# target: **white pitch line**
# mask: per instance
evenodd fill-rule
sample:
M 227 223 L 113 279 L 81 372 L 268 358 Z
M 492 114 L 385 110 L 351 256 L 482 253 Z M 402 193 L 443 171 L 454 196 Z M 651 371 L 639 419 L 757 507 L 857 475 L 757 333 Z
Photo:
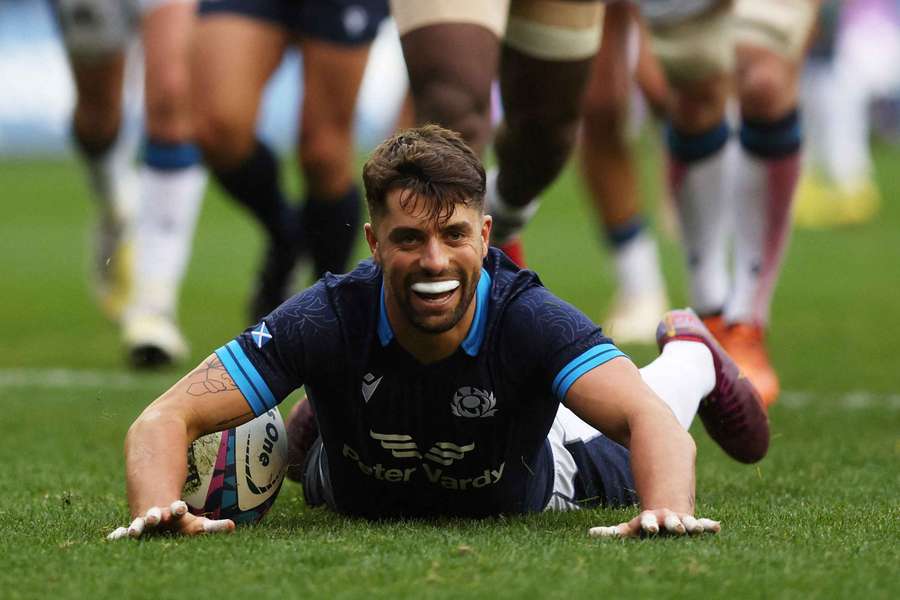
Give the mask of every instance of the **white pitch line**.
M 95 388 L 102 390 L 137 390 L 166 387 L 176 382 L 181 374 L 175 372 L 168 374 L 137 374 L 133 372 L 120 370 L 89 370 L 58 368 L 0 368 L 0 394 L 5 389 L 23 388 L 68 389 L 78 388 L 85 389 Z M 790 409 L 802 409 L 814 404 L 820 404 L 842 409 L 857 410 L 875 407 L 900 412 L 900 393 L 876 393 L 860 390 L 842 394 L 822 393 L 805 390 L 786 390 L 779 396 L 778 405 Z
M 125 371 L 108 371 L 55 368 L 8 368 L 0 370 L 0 392 L 4 389 L 17 388 L 70 389 L 76 388 L 85 389 L 94 388 L 107 390 L 111 389 L 122 390 L 156 388 L 174 383 L 179 378 L 178 374 L 164 375 L 157 374 L 147 375 L 140 375 Z
M 776 405 L 791 409 L 801 409 L 817 404 L 849 410 L 858 410 L 870 408 L 880 408 L 895 411 L 900 410 L 900 393 L 875 393 L 862 390 L 859 390 L 841 394 L 825 393 L 819 393 L 808 391 L 785 391 L 780 395 Z

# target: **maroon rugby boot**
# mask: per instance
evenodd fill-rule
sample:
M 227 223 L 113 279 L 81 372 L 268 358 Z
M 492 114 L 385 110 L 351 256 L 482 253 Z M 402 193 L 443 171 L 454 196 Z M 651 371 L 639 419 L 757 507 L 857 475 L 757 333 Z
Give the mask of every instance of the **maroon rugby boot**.
M 288 436 L 288 467 L 286 473 L 286 478 L 302 484 L 306 456 L 319 434 L 318 427 L 313 409 L 309 400 L 305 396 L 292 408 L 287 419 L 286 428 Z
M 766 455 L 769 443 L 769 430 L 768 419 L 758 392 L 697 316 L 691 309 L 667 311 L 658 327 L 656 337 L 660 350 L 671 341 L 692 341 L 704 344 L 711 352 L 714 364 L 716 380 L 714 388 L 711 393 L 701 400 L 698 413 L 709 435 L 729 456 L 742 463 L 755 463 Z

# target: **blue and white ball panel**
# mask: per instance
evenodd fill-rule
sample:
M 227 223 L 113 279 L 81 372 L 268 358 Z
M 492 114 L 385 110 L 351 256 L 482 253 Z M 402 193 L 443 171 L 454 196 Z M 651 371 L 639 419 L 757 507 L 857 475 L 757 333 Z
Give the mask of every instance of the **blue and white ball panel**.
M 256 419 L 235 429 L 235 450 L 236 464 L 243 464 L 243 469 L 236 473 L 239 480 L 237 488 L 237 506 L 240 511 L 252 511 L 274 499 L 281 485 L 288 464 L 287 447 L 287 435 L 281 415 L 277 409 L 273 409 Z

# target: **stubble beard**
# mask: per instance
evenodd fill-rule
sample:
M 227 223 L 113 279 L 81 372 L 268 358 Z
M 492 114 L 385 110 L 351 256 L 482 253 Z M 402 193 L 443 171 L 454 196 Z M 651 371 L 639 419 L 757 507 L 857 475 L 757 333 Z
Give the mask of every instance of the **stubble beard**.
M 460 270 L 455 270 L 446 274 L 442 274 L 439 278 L 457 279 L 460 283 L 460 299 L 451 313 L 446 317 L 436 322 L 423 317 L 414 310 L 410 301 L 410 296 L 415 293 L 410 287 L 416 282 L 437 279 L 436 277 L 423 277 L 418 274 L 409 274 L 405 279 L 402 286 L 402 294 L 398 296 L 398 304 L 401 311 L 412 326 L 423 333 L 435 335 L 443 333 L 450 330 L 458 324 L 468 309 L 474 297 L 475 288 L 473 284 L 474 276 L 467 274 Z

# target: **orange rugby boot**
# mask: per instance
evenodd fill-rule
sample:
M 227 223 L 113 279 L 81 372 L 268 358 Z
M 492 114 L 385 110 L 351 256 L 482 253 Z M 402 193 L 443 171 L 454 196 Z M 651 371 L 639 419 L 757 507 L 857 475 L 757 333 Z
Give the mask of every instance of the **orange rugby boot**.
M 757 389 L 766 409 L 775 402 L 780 392 L 780 385 L 778 377 L 771 363 L 765 345 L 765 337 L 764 330 L 761 326 L 745 323 L 736 323 L 729 326 L 721 339 L 725 349 L 733 358 L 740 368 Z
M 727 325 L 721 313 L 700 317 L 704 325 L 720 344 L 723 344 L 723 340 L 727 329 Z

